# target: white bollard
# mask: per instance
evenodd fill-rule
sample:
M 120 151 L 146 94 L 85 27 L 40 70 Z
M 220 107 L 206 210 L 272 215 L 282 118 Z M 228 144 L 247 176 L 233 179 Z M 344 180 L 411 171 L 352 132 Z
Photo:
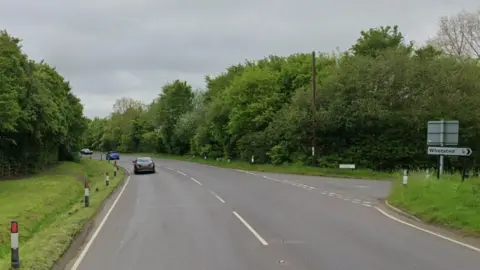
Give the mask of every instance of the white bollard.
M 18 223 L 15 221 L 11 221 L 11 264 L 12 268 L 16 269 L 20 267 L 19 248 L 18 226 Z
M 430 171 L 427 167 L 426 172 L 426 179 L 429 179 L 430 177 Z
M 89 188 L 88 181 L 85 181 L 85 189 L 84 194 L 85 198 L 84 199 L 85 207 L 88 207 L 89 205 Z
M 406 187 L 408 183 L 408 170 L 406 169 L 404 169 L 403 178 L 403 185 Z

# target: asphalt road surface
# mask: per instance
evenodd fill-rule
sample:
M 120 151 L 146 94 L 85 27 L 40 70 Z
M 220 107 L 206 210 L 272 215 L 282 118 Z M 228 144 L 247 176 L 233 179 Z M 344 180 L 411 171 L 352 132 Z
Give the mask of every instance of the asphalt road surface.
M 78 269 L 85 270 L 131 269 L 174 270 L 269 270 L 273 269 L 350 270 L 480 270 L 480 253 L 402 224 L 388 218 L 375 209 L 378 199 L 387 195 L 389 182 L 331 179 L 301 176 L 246 172 L 171 160 L 156 159 L 157 169 L 156 174 L 132 175 L 126 188 L 112 212 L 80 263 Z M 122 156 L 121 164 L 131 169 L 130 157 Z

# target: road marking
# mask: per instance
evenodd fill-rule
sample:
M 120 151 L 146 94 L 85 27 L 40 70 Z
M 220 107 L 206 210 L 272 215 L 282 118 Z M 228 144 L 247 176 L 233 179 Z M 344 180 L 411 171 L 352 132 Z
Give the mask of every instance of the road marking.
M 202 185 L 202 183 L 198 181 L 194 178 L 191 177 L 190 179 L 197 183 L 197 184 Z
M 185 176 L 186 176 L 186 174 L 182 172 L 177 170 L 176 172 Z
M 402 224 L 406 225 L 413 228 L 443 239 L 462 246 L 470 249 L 477 252 L 480 252 L 480 248 L 458 241 L 448 237 L 442 235 L 423 228 L 417 226 L 399 219 L 387 213 L 378 207 L 375 206 L 374 208 L 387 217 Z
M 210 194 L 211 192 L 212 194 L 213 195 L 219 200 L 223 203 L 225 203 L 225 201 L 219 196 L 214 192 L 210 190 Z
M 264 246 L 266 246 L 268 245 L 267 241 L 260 236 L 243 218 L 235 211 L 231 212 L 249 229 Z
M 243 170 L 237 169 L 235 170 L 243 173 L 246 173 L 252 175 L 257 175 L 257 174 Z
M 87 253 L 91 246 L 94 241 L 98 235 L 100 231 L 106 222 L 109 216 L 127 187 L 130 180 L 130 171 L 127 169 L 125 169 L 129 174 L 124 185 L 121 190 L 117 197 L 111 206 L 92 236 L 85 246 L 81 253 L 75 262 L 71 269 L 72 270 L 76 270 Z
M 165 168 L 169 170 L 175 171 L 174 170 L 174 169 L 169 167 L 163 166 Z
M 263 178 L 277 182 L 282 182 L 280 180 L 266 176 L 263 176 Z
M 348 197 L 344 197 L 341 195 L 333 192 L 327 191 L 322 191 L 321 194 L 326 195 L 347 201 L 351 201 L 356 204 L 360 204 L 368 207 L 372 207 L 370 202 L 366 201 L 362 201 L 358 199 L 353 199 L 353 200 Z M 264 175 L 262 175 L 263 178 L 277 182 L 289 184 L 293 186 L 294 186 L 308 190 L 318 190 L 317 188 L 300 183 L 292 181 L 286 180 L 281 180 L 277 179 Z M 256 174 L 246 171 L 238 169 L 236 169 L 236 171 L 249 174 L 256 175 Z M 361 186 L 357 185 L 356 187 L 368 187 L 366 186 Z M 329 182 L 327 183 L 332 183 L 333 185 L 333 182 Z

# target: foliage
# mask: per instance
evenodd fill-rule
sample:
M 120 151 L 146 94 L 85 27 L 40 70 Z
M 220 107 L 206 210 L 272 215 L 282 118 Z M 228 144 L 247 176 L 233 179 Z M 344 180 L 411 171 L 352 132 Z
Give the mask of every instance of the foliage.
M 103 202 L 125 179 L 125 170 L 119 170 L 116 177 L 111 177 L 109 186 L 105 186 L 104 172 L 112 170 L 112 163 L 91 159 L 84 158 L 77 162 L 60 162 L 54 169 L 45 171 L 32 177 L 25 178 L 21 181 L 13 180 L 0 181 L 0 234 L 0 269 L 8 269 L 11 264 L 10 238 L 9 225 L 12 220 L 16 220 L 20 225 L 21 269 L 66 269 L 59 263 L 53 267 L 68 248 L 73 239 L 84 227 L 87 223 L 101 208 Z M 90 207 L 84 207 L 83 197 L 84 181 L 88 181 L 90 189 Z M 17 198 L 29 198 L 22 200 Z
M 312 115 L 311 66 L 311 54 L 300 53 L 284 57 L 272 56 L 256 61 L 249 61 L 229 67 L 225 72 L 215 77 L 206 76 L 206 89 L 197 91 L 193 94 L 189 85 L 185 82 L 176 81 L 164 86 L 162 94 L 144 109 L 130 107 L 141 121 L 135 120 L 126 113 L 122 114 L 125 121 L 116 122 L 117 112 L 106 118 L 93 120 L 98 122 L 107 121 L 108 125 L 92 124 L 90 133 L 97 134 L 89 139 L 90 146 L 106 145 L 130 152 L 146 151 L 181 155 L 186 154 L 249 161 L 253 155 L 256 162 L 277 164 L 290 163 L 311 164 L 312 121 L 315 116 L 315 132 L 317 136 L 316 163 L 323 167 L 337 167 L 339 163 L 354 163 L 363 168 L 386 171 L 394 170 L 406 165 L 412 167 L 431 167 L 436 165 L 436 159 L 426 155 L 426 128 L 428 120 L 451 119 L 459 120 L 461 125 L 460 144 L 474 148 L 474 156 L 478 157 L 480 126 L 477 120 L 480 114 L 480 70 L 477 60 L 457 58 L 446 54 L 432 45 L 415 47 L 413 42 L 407 42 L 397 26 L 386 26 L 362 31 L 360 37 L 350 50 L 338 56 L 321 53 L 317 56 L 315 69 L 317 75 L 316 114 Z M 447 158 L 446 167 L 453 169 L 460 167 L 458 158 Z M 131 137 L 132 130 L 140 132 L 139 136 Z M 101 136 L 98 126 L 106 126 Z
M 5 31 L 0 31 L 0 166 L 19 166 L 25 170 L 39 169 L 62 160 L 72 161 L 78 157 L 77 151 L 82 147 L 83 139 L 83 133 L 87 127 L 87 121 L 83 114 L 83 107 L 78 99 L 71 91 L 71 86 L 55 69 L 44 62 L 37 62 L 30 60 L 21 50 L 20 39 L 11 36 Z M 34 164 L 34 166 L 26 166 L 26 164 Z
M 416 172 L 410 174 L 407 187 L 403 186 L 400 176 L 395 182 L 391 193 L 388 198 L 389 203 L 429 223 L 451 228 L 461 232 L 462 234 L 480 236 L 480 213 L 478 210 L 480 206 L 480 181 L 479 177 L 471 178 L 462 183 L 459 174 L 453 175 L 444 174 L 439 182 L 433 175 L 427 180 L 424 172 Z
M 435 47 L 440 49 L 446 54 L 459 57 L 472 57 L 480 59 L 480 8 L 471 12 L 464 10 L 450 16 L 444 16 L 440 18 L 439 24 L 439 28 L 435 37 L 430 39 L 428 43 Z

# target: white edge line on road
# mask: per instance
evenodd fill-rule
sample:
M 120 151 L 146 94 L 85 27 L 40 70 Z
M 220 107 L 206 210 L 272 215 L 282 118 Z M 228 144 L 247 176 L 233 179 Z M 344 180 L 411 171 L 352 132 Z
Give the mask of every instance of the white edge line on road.
M 76 270 L 79 266 L 85 256 L 104 225 L 108 218 L 111 213 L 125 190 L 130 180 L 130 172 L 129 170 L 125 168 L 125 169 L 129 174 L 124 185 L 123 186 L 120 192 L 104 217 L 92 236 L 83 249 L 81 253 L 75 262 L 71 269 L 72 270 Z
M 243 218 L 235 211 L 231 212 L 248 228 L 261 243 L 265 246 L 269 245 L 268 244 L 267 241 L 260 236 Z
M 225 203 L 225 201 L 219 196 L 214 192 L 210 190 L 210 193 L 213 195 L 219 200 L 223 203 Z
M 434 232 L 428 230 L 414 225 L 412 224 L 399 219 L 387 213 L 381 209 L 377 207 L 374 208 L 387 217 L 402 224 L 406 225 L 413 228 L 443 239 L 462 246 L 470 249 L 477 252 L 480 252 L 480 248 L 458 241 L 453 239 Z
M 191 177 L 190 179 L 200 185 L 202 185 L 202 183 L 197 180 L 196 179 Z

